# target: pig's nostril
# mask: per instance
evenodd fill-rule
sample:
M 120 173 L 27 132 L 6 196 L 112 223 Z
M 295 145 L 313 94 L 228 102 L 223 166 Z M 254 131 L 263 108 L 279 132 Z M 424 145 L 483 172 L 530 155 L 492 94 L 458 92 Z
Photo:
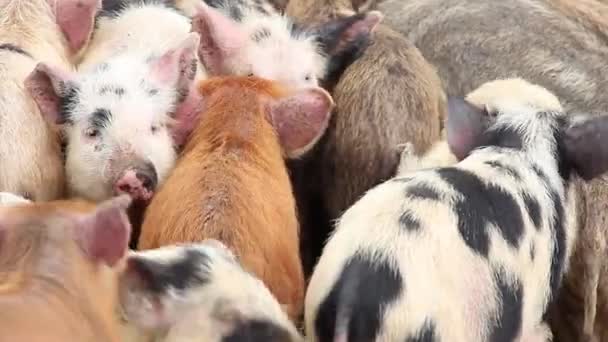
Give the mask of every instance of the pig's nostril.
M 142 184 L 145 189 L 152 190 L 153 186 L 153 183 L 150 177 L 146 176 L 147 175 L 138 174 L 137 177 L 142 183 Z
M 129 184 L 123 184 L 118 187 L 119 190 L 125 193 L 130 193 L 132 188 L 131 187 Z

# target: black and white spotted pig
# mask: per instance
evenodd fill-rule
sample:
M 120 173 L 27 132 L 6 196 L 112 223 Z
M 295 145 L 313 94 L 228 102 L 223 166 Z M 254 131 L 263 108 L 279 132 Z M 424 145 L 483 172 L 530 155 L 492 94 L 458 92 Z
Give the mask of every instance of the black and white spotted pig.
M 269 290 L 261 281 L 243 269 L 233 253 L 218 240 L 209 239 L 200 243 L 175 245 L 131 253 L 127 260 L 127 269 L 120 279 L 119 293 L 123 315 L 125 320 L 123 340 L 127 342 L 144 341 L 184 342 L 189 341 L 222 342 L 235 341 L 268 342 L 303 342 L 302 338 Z
M 313 341 L 468 341 L 548 341 L 552 334 L 543 321 L 547 306 L 559 289 L 576 236 L 573 226 L 576 197 L 571 182 L 577 175 L 588 181 L 608 169 L 608 150 L 602 142 L 608 135 L 608 116 L 573 119 L 565 115 L 556 97 L 543 88 L 518 79 L 487 82 L 464 99 L 450 98 L 447 124 L 447 141 L 451 150 L 460 161 L 452 166 L 406 172 L 370 190 L 341 217 L 334 233 L 327 244 L 311 279 L 306 298 L 306 331 Z

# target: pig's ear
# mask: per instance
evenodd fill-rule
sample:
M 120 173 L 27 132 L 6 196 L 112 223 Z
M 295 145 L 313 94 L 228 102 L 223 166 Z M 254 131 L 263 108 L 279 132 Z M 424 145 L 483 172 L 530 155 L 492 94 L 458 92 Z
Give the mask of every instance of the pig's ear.
M 55 14 L 57 24 L 65 36 L 72 53 L 76 54 L 82 50 L 88 43 L 94 28 L 95 17 L 101 6 L 102 0 L 47 0 Z
M 111 267 L 115 265 L 127 252 L 131 228 L 126 211 L 131 203 L 131 198 L 127 195 L 122 195 L 105 201 L 98 205 L 95 211 L 80 219 L 77 235 L 77 241 L 79 245 L 88 256 L 94 261 L 105 264 Z
M 220 75 L 226 72 L 225 67 L 226 61 L 231 58 L 240 51 L 246 42 L 247 36 L 246 32 L 240 27 L 238 23 L 222 13 L 218 10 L 207 5 L 202 0 L 200 6 L 198 6 L 196 15 L 192 19 L 192 31 L 200 33 L 200 43 L 198 51 L 199 58 L 201 62 L 205 67 L 209 75 Z
M 170 50 L 160 57 L 152 62 L 151 67 L 152 72 L 151 77 L 161 84 L 171 85 L 175 85 L 177 93 L 179 97 L 177 101 L 175 110 L 172 115 L 174 122 L 172 125 L 172 132 L 174 139 L 176 145 L 181 146 L 193 128 L 200 109 L 199 108 L 201 98 L 196 87 L 195 80 L 197 72 L 198 64 L 196 53 L 199 43 L 199 33 L 190 33 L 178 46 Z
M 332 111 L 335 105 L 333 100 L 329 94 L 320 87 L 302 89 L 290 96 L 270 103 L 267 110 L 270 116 L 270 119 L 277 133 L 283 149 L 289 158 L 297 158 L 311 149 L 324 133 L 328 125 Z
M 369 11 L 371 12 L 356 14 L 351 16 L 338 18 L 324 23 L 314 28 L 312 32 L 316 35 L 317 41 L 322 49 L 328 57 L 328 68 L 326 72 L 325 79 L 334 79 L 339 78 L 343 71 L 353 62 L 358 58 L 368 45 L 371 36 L 373 31 L 383 17 L 379 11 Z
M 608 147 L 605 142 L 608 141 L 608 116 L 597 116 L 579 121 L 566 128 L 560 143 L 567 162 L 571 163 L 576 171 L 583 179 L 588 181 L 608 171 Z
M 77 90 L 73 75 L 69 72 L 40 62 L 24 81 L 24 85 L 36 103 L 42 114 L 50 123 L 59 125 L 66 123 L 67 117 L 67 113 L 62 112 L 61 103 L 70 100 Z
M 150 77 L 163 85 L 171 87 L 175 86 L 179 94 L 187 94 L 195 78 L 197 70 L 197 62 L 196 51 L 198 47 L 199 35 L 196 33 L 190 33 L 187 37 L 176 46 L 166 52 L 161 56 L 153 60 L 150 65 L 151 70 Z M 183 97 L 179 102 L 184 101 Z
M 450 149 L 454 154 L 458 160 L 462 160 L 474 149 L 482 145 L 484 141 L 484 133 L 487 126 L 487 119 L 485 110 L 474 106 L 461 97 L 450 96 L 448 99 L 448 112 L 446 126 L 447 139 Z

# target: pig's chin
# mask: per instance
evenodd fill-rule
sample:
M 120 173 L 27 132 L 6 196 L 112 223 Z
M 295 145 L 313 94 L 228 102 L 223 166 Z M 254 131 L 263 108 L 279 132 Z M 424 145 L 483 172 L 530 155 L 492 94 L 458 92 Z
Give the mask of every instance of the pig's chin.
M 114 193 L 115 196 L 119 195 L 126 194 L 130 196 L 134 202 L 136 202 L 144 204 L 148 204 L 152 198 L 154 194 L 154 191 L 149 190 L 145 189 L 138 189 L 137 191 L 125 192 L 126 191 L 115 190 Z

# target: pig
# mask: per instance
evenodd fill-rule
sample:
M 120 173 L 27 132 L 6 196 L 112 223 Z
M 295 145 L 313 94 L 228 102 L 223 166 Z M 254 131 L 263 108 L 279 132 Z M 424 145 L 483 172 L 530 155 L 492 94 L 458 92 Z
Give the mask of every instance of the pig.
M 380 22 L 374 30 L 373 36 L 359 36 L 357 47 L 350 51 L 352 61 L 324 81 L 324 85 L 331 93 L 336 103 L 335 113 L 323 139 L 310 154 L 289 164 L 301 220 L 301 249 L 305 272 L 309 275 L 333 226 L 333 222 L 369 189 L 393 176 L 399 163 L 400 145 L 409 141 L 413 142 L 416 153 L 425 152 L 435 141 L 439 140 L 446 109 L 446 99 L 441 82 L 434 68 L 423 57 L 416 47 L 401 35 Z M 348 18 L 355 14 L 352 5 L 347 1 L 290 0 L 285 13 L 302 24 L 315 27 L 336 18 Z
M 114 312 L 118 302 L 118 275 L 124 265 L 130 228 L 125 211 L 132 199 L 124 195 L 104 201 L 98 205 L 82 200 L 62 200 L 0 206 L 0 322 L 0 341 L 56 342 L 67 341 L 119 342 L 120 327 Z
M 199 59 L 211 76 L 233 75 L 242 76 L 254 76 L 277 81 L 294 88 L 304 88 L 318 85 L 326 79 L 331 79 L 354 60 L 352 51 L 357 50 L 361 42 L 369 37 L 382 16 L 379 12 L 362 13 L 327 21 L 311 30 L 295 23 L 287 16 L 260 13 L 254 9 L 243 8 L 239 21 L 225 14 L 226 12 L 201 3 L 197 13 L 192 19 L 192 30 L 200 34 Z
M 39 61 L 47 61 L 66 69 L 73 68 L 73 61 L 86 44 L 92 31 L 94 18 L 100 4 L 100 0 L 25 0 L 2 1 L 0 8 L 0 81 L 0 165 L 0 191 L 10 192 L 34 201 L 47 201 L 57 199 L 63 196 L 65 179 L 59 139 L 56 132 L 46 124 L 32 98 L 24 88 L 24 80 Z
M 127 260 L 127 268 L 120 278 L 119 294 L 121 310 L 124 314 L 126 322 L 142 335 L 166 342 L 204 341 L 213 342 L 218 341 L 303 342 L 302 338 L 267 287 L 257 278 L 243 269 L 235 255 L 222 243 L 212 238 L 198 243 L 173 245 L 145 251 L 131 252 Z M 132 337 L 123 341 L 133 342 Z
M 601 143 L 608 135 L 608 116 L 566 115 L 557 97 L 543 87 L 518 78 L 489 81 L 464 97 L 449 97 L 446 135 L 449 148 L 459 162 L 450 166 L 405 172 L 373 188 L 343 214 L 326 246 L 311 278 L 306 297 L 306 334 L 315 341 L 550 341 L 552 333 L 544 320 L 549 303 L 557 295 L 577 237 L 577 193 L 573 184 L 576 178 L 588 181 L 608 170 L 608 151 Z
M 135 201 L 148 201 L 174 164 L 177 153 L 176 146 L 188 135 L 187 128 L 194 119 L 191 115 L 198 99 L 189 94 L 196 78 L 204 78 L 204 72 L 198 69 L 196 53 L 199 39 L 197 33 L 189 33 L 188 18 L 159 3 L 143 3 L 116 10 L 104 8 L 97 18 L 97 28 L 78 66 L 78 72 L 69 72 L 49 63 L 39 63 L 28 77 L 26 83 L 44 116 L 64 134 L 66 146 L 66 171 L 68 194 L 96 201 L 100 201 L 121 193 L 129 193 Z M 162 22 L 160 29 L 153 36 L 141 24 L 148 20 Z
M 0 192 L 0 205 L 11 205 L 14 203 L 31 203 L 32 201 L 25 198 L 21 196 L 8 192 Z
M 197 13 L 201 3 L 210 6 L 219 10 L 234 20 L 240 21 L 247 12 L 253 11 L 262 15 L 279 15 L 284 8 L 279 0 L 274 1 L 262 0 L 242 0 L 238 1 L 222 0 L 174 0 L 175 7 L 185 13 L 190 17 L 194 17 Z
M 436 68 L 449 94 L 463 95 L 486 81 L 504 77 L 523 77 L 546 88 L 557 95 L 567 113 L 582 113 L 603 114 L 608 106 L 608 66 L 604 63 L 608 57 L 606 4 L 596 1 L 540 0 L 519 0 L 492 3 L 478 0 L 410 0 L 404 1 L 384 0 L 373 7 L 385 14 L 384 22 L 407 36 Z M 582 233 L 574 252 L 572 268 L 564 283 L 564 288 L 557 300 L 554 314 L 550 315 L 556 341 L 574 342 L 599 340 L 602 334 L 608 338 L 604 322 L 608 319 L 608 287 L 605 258 L 608 248 L 608 234 L 604 225 L 608 218 L 608 184 L 604 176 L 587 183 L 579 182 L 579 229 Z
M 240 259 L 244 267 L 262 280 L 285 309 L 291 319 L 296 322 L 301 313 L 304 294 L 304 282 L 299 254 L 298 223 L 292 189 L 284 162 L 284 158 L 296 158 L 310 150 L 321 136 L 327 126 L 334 104 L 330 95 L 320 87 L 313 87 L 294 90 L 277 82 L 255 77 L 241 76 L 226 76 L 209 79 L 198 86 L 204 104 L 199 115 L 200 119 L 175 168 L 152 200 L 144 217 L 138 248 L 144 250 L 178 243 L 195 242 L 207 239 L 216 239 L 227 245 Z

